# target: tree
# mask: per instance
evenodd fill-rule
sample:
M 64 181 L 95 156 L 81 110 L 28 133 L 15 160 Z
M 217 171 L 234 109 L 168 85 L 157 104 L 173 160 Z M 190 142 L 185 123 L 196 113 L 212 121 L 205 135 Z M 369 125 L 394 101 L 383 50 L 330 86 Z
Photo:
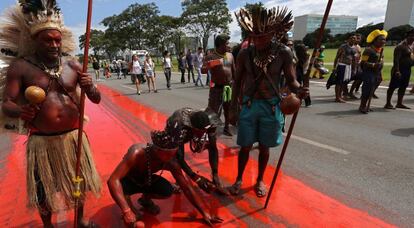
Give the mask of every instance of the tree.
M 153 26 L 151 26 L 151 31 L 149 31 L 150 33 L 155 35 L 149 41 L 149 45 L 154 48 L 161 52 L 168 49 L 171 45 L 172 44 L 174 44 L 180 24 L 180 19 L 175 17 L 162 15 L 163 16 L 157 16 L 153 21 Z
M 391 28 L 388 32 L 388 35 L 387 40 L 395 41 L 399 42 L 406 38 L 406 33 L 413 29 L 413 27 L 412 26 L 407 24 L 408 25 L 403 25 Z
M 319 34 L 320 28 L 319 28 L 314 31 L 314 32 L 306 34 L 307 35 L 303 38 L 303 42 L 305 45 L 310 47 L 313 48 L 316 42 L 316 39 Z M 323 34 L 322 43 L 326 43 L 331 40 L 332 40 L 333 37 L 332 36 L 330 33 L 330 29 L 325 29 Z
M 111 16 L 104 19 L 101 23 L 107 27 L 107 31 L 112 38 L 116 38 L 116 41 L 119 42 L 122 50 L 128 49 L 132 50 L 137 49 L 142 49 L 148 47 L 148 45 L 155 36 L 159 36 L 159 30 L 155 34 L 153 27 L 158 16 L 159 12 L 158 7 L 153 3 L 145 4 L 141 5 L 141 4 L 136 3 L 131 5 L 120 14 Z
M 227 4 L 225 0 L 186 0 L 182 2 L 183 12 L 181 16 L 186 28 L 196 36 L 202 38 L 202 46 L 206 50 L 209 37 L 213 34 L 216 33 L 228 32 L 229 30 L 228 26 L 232 19 L 228 9 Z
M 105 33 L 103 31 L 99 30 L 92 29 L 90 35 L 90 41 L 89 46 L 93 51 L 96 57 L 103 48 L 104 44 L 104 35 Z M 82 49 L 84 48 L 85 38 L 85 34 L 84 34 L 79 37 L 79 48 Z

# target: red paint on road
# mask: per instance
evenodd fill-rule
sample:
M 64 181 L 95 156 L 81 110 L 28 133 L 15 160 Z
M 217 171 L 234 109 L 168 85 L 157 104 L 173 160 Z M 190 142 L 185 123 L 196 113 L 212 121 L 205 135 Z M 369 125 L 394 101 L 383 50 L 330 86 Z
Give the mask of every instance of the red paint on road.
M 218 199 L 213 195 L 205 195 L 212 211 L 217 211 L 225 221 L 223 226 L 244 227 L 251 223 L 256 224 L 269 224 L 282 227 L 292 225 L 307 227 L 333 226 L 338 227 L 391 227 L 393 226 L 360 210 L 351 208 L 307 186 L 294 178 L 281 174 L 267 210 L 261 210 L 265 199 L 258 199 L 254 194 L 251 187 L 254 183 L 257 173 L 257 161 L 250 160 L 245 172 L 243 188 L 247 190 L 244 195 L 223 200 Z M 98 106 L 88 103 L 86 113 L 91 119 L 86 128 L 92 147 L 98 170 L 102 177 L 104 186 L 101 198 L 95 199 L 91 197 L 86 204 L 86 215 L 105 227 L 122 227 L 122 222 L 119 208 L 115 205 L 108 192 L 105 182 L 130 145 L 134 143 L 145 143 L 145 139 L 149 139 L 149 129 L 163 129 L 167 116 L 141 104 L 105 86 L 99 86 L 104 98 L 102 104 Z M 24 143 L 26 136 L 16 136 L 14 141 L 12 150 L 7 158 L 4 177 L 0 182 L 0 227 L 14 227 L 41 226 L 37 212 L 26 209 L 25 168 Z M 175 195 L 169 199 L 156 201 L 162 208 L 161 214 L 156 217 L 145 215 L 145 224 L 157 227 L 166 227 L 175 226 L 186 227 L 202 225 L 200 216 L 183 195 Z M 237 150 L 229 148 L 223 144 L 219 144 L 220 157 L 219 172 L 223 180 L 229 183 L 234 181 L 237 170 Z M 209 168 L 207 152 L 193 156 L 187 153 L 187 157 L 195 170 L 199 169 L 202 175 L 209 176 Z M 61 211 L 56 218 L 61 226 L 68 226 L 73 219 L 73 213 Z M 270 183 L 274 170 L 274 166 L 269 166 L 265 176 L 265 182 Z M 231 210 L 224 206 L 231 204 Z

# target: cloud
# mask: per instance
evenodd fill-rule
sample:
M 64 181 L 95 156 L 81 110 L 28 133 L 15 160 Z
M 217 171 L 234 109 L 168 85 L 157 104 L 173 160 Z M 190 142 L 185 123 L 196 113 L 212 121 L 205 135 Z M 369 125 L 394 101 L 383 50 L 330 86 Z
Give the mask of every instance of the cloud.
M 379 23 L 384 21 L 387 5 L 387 0 L 370 0 L 368 5 L 367 1 L 355 0 L 348 0 L 346 1 L 334 1 L 331 10 L 330 14 L 335 15 L 345 15 L 358 16 L 358 27 L 371 23 Z M 323 14 L 325 10 L 327 2 L 326 0 L 306 0 L 308 1 L 300 0 L 270 0 L 266 1 L 263 1 L 266 8 L 278 6 L 285 6 L 292 10 L 293 16 L 300 16 L 306 14 Z M 231 40 L 236 42 L 240 42 L 240 29 L 236 21 L 234 15 L 233 18 L 234 21 L 230 24 Z M 236 9 L 232 10 L 232 14 L 240 9 Z
M 79 48 L 79 37 L 84 34 L 85 34 L 86 28 L 86 23 L 82 23 L 75 26 L 67 26 L 72 32 L 74 36 L 77 48 L 75 52 L 76 54 L 81 53 L 81 50 Z M 105 30 L 106 28 L 102 25 L 98 25 L 96 26 L 92 26 L 92 29 L 101 30 Z

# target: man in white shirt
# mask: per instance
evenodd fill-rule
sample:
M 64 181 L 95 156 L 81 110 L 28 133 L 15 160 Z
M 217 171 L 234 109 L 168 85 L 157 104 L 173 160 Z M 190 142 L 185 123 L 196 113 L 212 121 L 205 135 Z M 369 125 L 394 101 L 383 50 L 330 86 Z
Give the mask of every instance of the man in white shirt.
M 195 65 L 197 72 L 198 76 L 196 82 L 195 81 L 195 86 L 199 86 L 199 85 L 203 87 L 203 85 L 201 75 L 201 69 L 203 65 L 203 61 L 204 57 L 203 52 L 203 48 L 201 47 L 199 47 L 198 50 L 195 60 Z

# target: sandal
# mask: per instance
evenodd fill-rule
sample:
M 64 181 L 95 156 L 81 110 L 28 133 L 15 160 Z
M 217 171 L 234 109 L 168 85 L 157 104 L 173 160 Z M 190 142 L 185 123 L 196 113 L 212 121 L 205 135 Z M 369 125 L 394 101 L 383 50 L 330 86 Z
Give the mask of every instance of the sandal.
M 240 181 L 238 181 L 235 183 L 230 187 L 228 189 L 230 193 L 230 194 L 235 195 L 239 195 L 241 188 L 242 182 Z
M 267 192 L 267 189 L 265 184 L 262 181 L 258 182 L 255 186 L 254 191 L 255 189 L 256 196 L 260 198 L 266 196 Z
M 154 203 L 151 199 L 143 199 L 142 197 L 138 199 L 138 203 L 143 207 L 142 210 L 150 214 L 155 215 L 159 214 L 160 212 L 160 207 Z

